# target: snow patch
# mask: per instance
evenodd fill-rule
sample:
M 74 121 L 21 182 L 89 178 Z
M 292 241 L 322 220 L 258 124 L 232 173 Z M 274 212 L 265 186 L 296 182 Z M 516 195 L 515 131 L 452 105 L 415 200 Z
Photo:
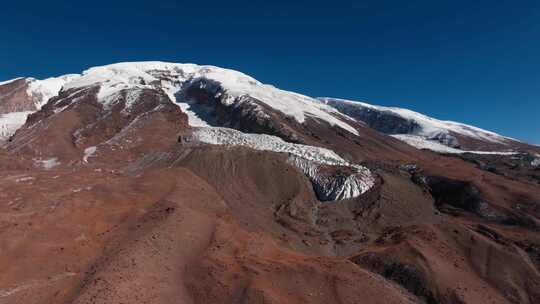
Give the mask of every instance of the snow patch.
M 96 146 L 93 146 L 89 147 L 84 150 L 83 161 L 84 163 L 88 163 L 88 159 L 91 157 L 93 157 L 97 150 L 97 148 Z
M 47 170 L 49 170 L 61 164 L 60 163 L 58 160 L 58 158 L 51 158 L 49 159 L 38 159 L 34 160 L 35 162 L 36 163 L 42 167 Z
M 80 188 L 76 188 L 72 189 L 73 194 L 74 193 L 78 193 L 85 190 L 88 191 L 92 190 L 92 187 L 90 186 L 86 186 L 88 187 Z
M 31 114 L 31 111 L 26 111 L 24 112 L 16 112 L 5 114 L 0 114 L 0 140 L 7 140 L 11 136 L 26 122 L 27 116 Z
M 100 100 L 105 110 L 109 110 L 119 102 L 122 100 L 125 100 L 124 108 L 122 111 L 122 113 L 126 114 L 130 112 L 132 108 L 138 101 L 143 92 L 142 88 L 133 88 L 128 90 L 116 92 L 106 97 L 105 97 Z
M 452 148 L 435 141 L 427 139 L 425 137 L 417 135 L 399 134 L 395 135 L 391 135 L 391 136 L 419 149 L 425 149 L 441 153 L 458 154 L 469 153 L 489 155 L 512 155 L 519 153 L 511 151 L 506 152 L 490 151 L 477 151 L 463 150 Z
M 14 181 L 18 183 L 20 182 L 24 182 L 29 181 L 36 179 L 34 177 L 28 176 L 29 177 L 24 177 L 18 178 Z
M 128 111 L 133 107 L 140 97 L 142 95 L 143 91 L 141 90 L 129 90 L 126 94 L 126 102 L 124 111 Z

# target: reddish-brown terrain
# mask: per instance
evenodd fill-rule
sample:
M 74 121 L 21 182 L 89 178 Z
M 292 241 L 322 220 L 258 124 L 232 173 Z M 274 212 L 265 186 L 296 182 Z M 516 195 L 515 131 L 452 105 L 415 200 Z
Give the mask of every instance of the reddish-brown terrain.
M 369 168 L 375 178 L 374 186 L 361 195 L 337 201 L 320 201 L 311 179 L 290 162 L 287 154 L 234 145 L 214 145 L 190 139 L 196 128 L 188 124 L 188 116 L 161 89 L 142 89 L 132 101 L 129 88 L 119 92 L 117 102 L 107 107 L 99 98 L 99 85 L 63 90 L 29 119 L 0 149 L 0 303 L 51 303 L 477 303 L 540 303 L 540 202 L 539 169 L 513 155 L 444 155 L 417 149 L 345 116 L 334 115 L 354 127 L 358 135 L 310 116 L 301 123 L 255 99 L 251 103 L 220 104 L 219 96 L 204 90 L 187 90 L 184 97 L 201 105 L 214 117 L 213 124 L 246 132 L 273 134 L 287 141 L 332 149 L 346 160 Z

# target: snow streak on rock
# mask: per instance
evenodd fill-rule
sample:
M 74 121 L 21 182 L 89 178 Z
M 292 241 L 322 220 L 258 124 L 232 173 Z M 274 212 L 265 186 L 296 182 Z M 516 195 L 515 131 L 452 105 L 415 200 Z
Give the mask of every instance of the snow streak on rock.
M 319 197 L 323 201 L 347 199 L 356 197 L 364 193 L 374 186 L 375 180 L 369 169 L 359 165 L 351 164 L 332 151 L 324 148 L 316 147 L 285 142 L 279 137 L 262 134 L 247 134 L 233 129 L 223 128 L 197 128 L 192 134 L 190 140 L 216 145 L 245 146 L 256 150 L 269 151 L 290 154 L 289 162 L 298 167 L 310 178 Z
M 496 155 L 510 155 L 517 154 L 517 152 L 510 151 L 506 152 L 490 151 L 477 151 L 463 150 L 450 147 L 447 146 L 435 141 L 427 139 L 423 136 L 415 135 L 399 134 L 397 135 L 391 135 L 391 136 L 404 142 L 419 149 L 425 149 L 441 153 L 458 154 L 467 153 L 480 154 L 489 155 L 487 154 Z

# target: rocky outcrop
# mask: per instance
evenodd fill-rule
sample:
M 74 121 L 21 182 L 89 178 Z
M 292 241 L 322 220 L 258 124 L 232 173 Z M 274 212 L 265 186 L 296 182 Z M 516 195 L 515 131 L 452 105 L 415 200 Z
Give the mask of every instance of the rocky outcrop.
M 351 258 L 351 261 L 356 264 L 380 275 L 398 284 L 428 304 L 434 304 L 442 302 L 438 297 L 438 292 L 435 286 L 430 280 L 426 271 L 418 266 L 411 263 L 406 263 L 380 253 L 368 252 Z
M 433 197 L 438 208 L 446 212 L 453 213 L 452 209 L 456 208 L 477 214 L 479 216 L 493 220 L 503 220 L 507 218 L 505 217 L 490 206 L 482 197 L 478 188 L 470 182 L 457 180 L 439 176 L 428 176 L 414 175 L 413 180 L 417 183 L 427 188 Z
M 332 106 L 341 112 L 365 123 L 370 127 L 380 132 L 387 134 L 408 134 L 413 133 L 420 128 L 420 125 L 414 121 L 402 117 L 396 114 L 389 112 L 380 111 L 366 107 L 362 107 L 356 104 L 341 102 L 339 100 L 331 99 L 325 99 L 324 102 L 329 105 Z
M 28 78 L 20 78 L 0 85 L 0 114 L 4 114 L 16 112 L 21 112 L 34 111 L 38 109 L 33 99 L 29 96 L 28 91 L 29 86 L 30 82 Z
M 435 141 L 452 148 L 460 148 L 460 144 L 457 138 L 453 135 L 447 132 L 436 132 L 427 137 L 428 141 L 429 140 Z
M 529 153 L 517 153 L 509 155 L 483 155 L 468 153 L 458 155 L 460 158 L 468 162 L 474 163 L 478 169 L 516 180 L 525 180 L 533 184 L 540 184 L 540 158 L 537 154 Z

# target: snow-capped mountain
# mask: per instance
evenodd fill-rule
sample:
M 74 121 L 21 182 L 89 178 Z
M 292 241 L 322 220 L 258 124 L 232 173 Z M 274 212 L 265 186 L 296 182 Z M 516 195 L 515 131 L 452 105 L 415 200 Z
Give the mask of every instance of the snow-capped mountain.
M 209 66 L 155 62 L 134 62 L 94 67 L 79 74 L 44 80 L 22 78 L 0 83 L 0 107 L 6 141 L 0 144 L 0 201 L 2 252 L 0 302 L 19 303 L 333 303 L 340 299 L 345 303 L 473 303 L 488 298 L 497 303 L 538 303 L 540 280 L 538 270 L 540 215 L 540 151 L 533 147 L 475 127 L 437 120 L 411 111 L 332 99 L 317 99 L 276 88 L 235 71 Z
M 195 126 L 206 126 L 210 124 L 190 106 L 190 97 L 185 94 L 192 87 L 214 87 L 216 97 L 220 97 L 224 105 L 230 105 L 241 102 L 242 96 L 249 96 L 278 111 L 293 118 L 300 123 L 304 122 L 307 117 L 313 117 L 338 126 L 352 133 L 358 133 L 355 129 L 341 120 L 334 118 L 337 112 L 330 107 L 318 104 L 313 98 L 278 89 L 272 86 L 263 84 L 249 76 L 236 71 L 210 66 L 202 66 L 191 64 L 180 64 L 160 62 L 129 62 L 92 68 L 83 72 L 82 76 L 75 79 L 65 84 L 64 90 L 67 90 L 99 85 L 98 100 L 106 104 L 112 103 L 119 92 L 126 89 L 151 89 L 160 88 L 188 114 L 190 125 Z
M 321 199 L 332 200 L 355 197 L 369 190 L 375 182 L 368 169 L 356 164 L 350 164 L 330 150 L 311 146 L 317 144 L 311 137 L 310 126 L 325 126 L 338 129 L 348 136 L 358 136 L 357 123 L 333 108 L 307 96 L 281 90 L 269 85 L 265 85 L 242 73 L 217 67 L 157 62 L 135 62 L 115 64 L 88 69 L 80 75 L 72 75 L 41 81 L 32 80 L 28 82 L 28 96 L 36 96 L 38 91 L 41 99 L 47 98 L 48 102 L 43 108 L 41 102 L 34 102 L 36 110 L 43 109 L 30 117 L 18 136 L 8 146 L 12 151 L 28 148 L 39 150 L 40 157 L 47 156 L 51 159 L 62 159 L 58 154 L 72 149 L 67 138 L 57 139 L 65 142 L 65 149 L 59 150 L 60 143 L 47 152 L 45 143 L 39 144 L 42 136 L 52 123 L 64 124 L 66 119 L 58 119 L 71 111 L 78 111 L 78 116 L 90 122 L 81 122 L 65 129 L 74 128 L 71 137 L 75 139 L 74 144 L 86 150 L 90 148 L 99 151 L 102 145 L 109 147 L 125 140 L 125 134 L 137 128 L 136 124 L 155 113 L 170 111 L 173 106 L 187 117 L 187 127 L 194 129 L 190 138 L 209 144 L 243 146 L 258 150 L 271 151 L 287 154 L 304 161 L 294 161 L 317 186 Z M 348 168 L 347 178 L 335 180 L 330 174 L 324 179 L 316 172 L 328 170 L 327 166 Z M 91 105 L 92 109 L 80 110 Z M 18 124 L 12 124 L 11 132 Z M 85 162 L 89 157 L 83 156 Z M 182 120 L 179 114 L 177 121 Z
M 363 102 L 324 97 L 318 99 L 323 103 L 332 106 L 341 112 L 365 123 L 370 127 L 401 140 L 413 146 L 423 149 L 428 149 L 444 153 L 483 152 L 497 151 L 510 152 L 514 149 L 519 149 L 522 144 L 517 140 L 476 127 L 456 122 L 439 120 L 411 110 L 394 107 L 377 106 Z
M 340 128 L 353 135 L 359 135 L 358 128 L 350 123 L 355 119 L 378 131 L 388 134 L 416 147 L 447 153 L 459 153 L 463 151 L 495 151 L 510 152 L 521 144 L 516 140 L 472 126 L 450 121 L 438 120 L 410 110 L 400 108 L 377 106 L 362 102 L 331 98 L 314 99 L 300 94 L 281 90 L 270 85 L 266 85 L 243 73 L 218 67 L 160 62 L 127 62 L 91 68 L 81 73 L 39 80 L 32 78 L 20 78 L 0 83 L 0 140 L 6 140 L 23 124 L 30 113 L 38 110 L 50 99 L 58 95 L 61 90 L 73 92 L 94 87 L 98 89 L 96 100 L 107 109 L 113 106 L 129 91 L 124 111 L 129 112 L 143 90 L 160 90 L 188 116 L 188 125 L 195 127 L 219 126 L 235 128 L 250 132 L 262 132 L 277 135 L 299 143 L 305 143 L 305 137 L 289 125 L 294 123 L 301 125 L 307 120 L 318 121 Z M 275 120 L 276 114 L 285 120 Z M 61 99 L 56 99 L 55 104 L 61 103 Z M 226 118 L 224 112 L 233 117 Z
M 40 80 L 32 78 L 18 78 L 0 83 L 0 140 L 5 140 L 24 124 L 28 115 L 40 109 L 50 99 L 57 96 L 62 91 L 74 92 L 95 87 L 98 91 L 95 99 L 106 108 L 112 107 L 125 97 L 124 112 L 129 112 L 143 90 L 160 90 L 188 116 L 188 124 L 193 127 L 207 127 L 211 126 L 230 127 L 249 132 L 261 132 L 279 136 L 298 143 L 306 143 L 305 132 L 298 132 L 298 126 L 305 126 L 305 120 L 316 121 L 340 128 L 353 135 L 359 135 L 358 126 L 351 122 L 357 120 L 376 130 L 392 136 L 420 149 L 428 149 L 445 153 L 456 153 L 482 151 L 486 152 L 495 151 L 506 153 L 524 147 L 519 141 L 477 127 L 450 121 L 443 121 L 406 109 L 373 105 L 363 102 L 331 98 L 313 98 L 266 85 L 243 73 L 213 66 L 159 62 L 127 62 L 91 68 L 79 74 L 72 74 Z M 55 103 L 67 108 L 63 98 L 57 98 Z M 283 118 L 276 120 L 276 115 Z

